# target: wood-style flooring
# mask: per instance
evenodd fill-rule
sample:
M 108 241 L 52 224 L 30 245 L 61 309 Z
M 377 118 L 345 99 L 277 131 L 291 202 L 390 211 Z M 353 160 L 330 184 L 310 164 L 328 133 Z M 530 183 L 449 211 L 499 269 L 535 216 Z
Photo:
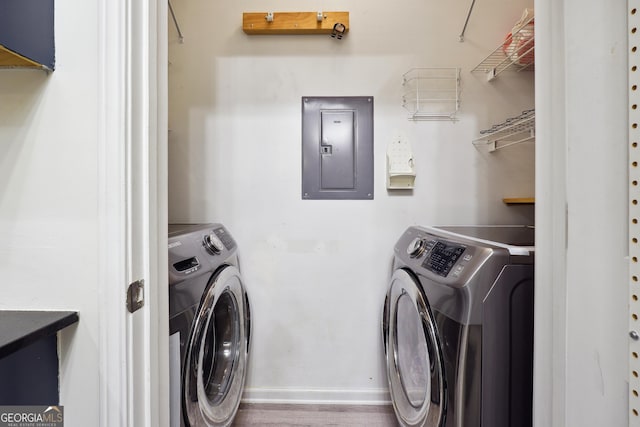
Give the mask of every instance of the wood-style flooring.
M 391 405 L 312 405 L 290 404 L 270 404 L 242 403 L 239 408 L 234 421 L 231 427 L 259 426 L 288 427 L 294 426 L 299 427 L 329 426 L 348 427 L 397 427 L 398 425 Z

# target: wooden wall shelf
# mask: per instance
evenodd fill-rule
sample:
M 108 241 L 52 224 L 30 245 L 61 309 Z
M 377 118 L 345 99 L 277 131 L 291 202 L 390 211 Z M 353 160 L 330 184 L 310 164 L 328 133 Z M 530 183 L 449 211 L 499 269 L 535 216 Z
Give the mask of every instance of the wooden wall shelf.
M 534 204 L 535 202 L 535 198 L 533 197 L 522 197 L 518 198 L 503 198 L 503 202 L 506 204 L 510 205 L 519 204 Z
M 336 23 L 344 24 L 345 28 L 345 34 L 349 29 L 349 12 L 322 12 L 322 21 L 317 20 L 318 12 L 274 12 L 272 22 L 267 20 L 268 11 L 260 13 L 243 13 L 243 30 L 246 34 L 253 35 L 271 35 L 318 34 L 331 34 Z
M 48 69 L 48 68 L 17 53 L 12 51 L 1 45 L 0 46 L 0 67 L 15 68 L 29 68 L 44 69 Z

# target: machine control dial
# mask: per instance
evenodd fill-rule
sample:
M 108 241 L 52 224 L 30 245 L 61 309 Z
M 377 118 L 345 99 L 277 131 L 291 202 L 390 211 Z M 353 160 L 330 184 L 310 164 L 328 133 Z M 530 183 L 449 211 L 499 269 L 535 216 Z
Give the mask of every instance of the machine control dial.
M 407 254 L 412 258 L 418 258 L 423 255 L 427 247 L 427 243 L 423 238 L 417 237 L 412 240 L 407 248 Z
M 218 254 L 224 249 L 224 245 L 218 236 L 213 233 L 204 236 L 203 241 L 204 247 L 212 254 Z

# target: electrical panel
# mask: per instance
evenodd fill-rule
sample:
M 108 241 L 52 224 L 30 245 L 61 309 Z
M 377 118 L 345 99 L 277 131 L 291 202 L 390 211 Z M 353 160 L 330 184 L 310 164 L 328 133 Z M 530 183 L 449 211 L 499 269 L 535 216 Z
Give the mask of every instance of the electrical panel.
M 302 199 L 373 199 L 373 97 L 302 97 Z

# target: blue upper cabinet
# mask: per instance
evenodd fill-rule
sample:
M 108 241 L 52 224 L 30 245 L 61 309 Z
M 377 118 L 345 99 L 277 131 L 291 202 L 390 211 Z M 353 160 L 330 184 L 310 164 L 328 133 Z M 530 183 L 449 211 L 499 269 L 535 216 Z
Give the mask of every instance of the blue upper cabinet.
M 54 0 L 0 0 L 0 67 L 16 67 L 39 68 L 51 71 L 55 68 L 54 17 Z

